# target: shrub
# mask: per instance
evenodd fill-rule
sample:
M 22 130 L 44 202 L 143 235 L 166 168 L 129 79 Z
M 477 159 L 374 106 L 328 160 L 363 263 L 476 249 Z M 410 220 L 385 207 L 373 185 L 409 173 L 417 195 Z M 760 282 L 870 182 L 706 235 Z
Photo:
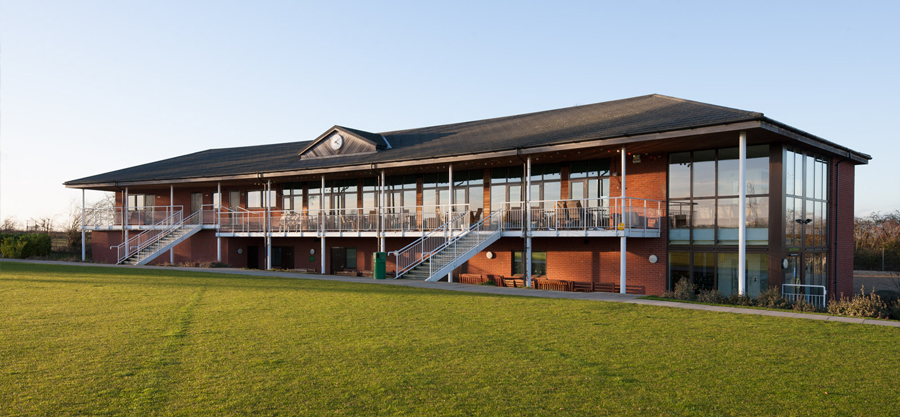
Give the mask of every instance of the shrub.
M 20 235 L 8 235 L 4 236 L 0 245 L 0 253 L 5 257 L 23 259 L 31 257 L 49 256 L 52 246 L 52 241 L 50 236 L 45 234 L 22 234 Z
M 718 304 L 723 304 L 728 300 L 722 293 L 717 290 L 710 289 L 708 290 L 702 290 L 697 294 L 696 299 L 698 302 Z
M 752 306 L 753 302 L 748 296 L 734 293 L 729 295 L 727 299 L 727 303 L 729 304 L 741 306 Z
M 792 304 L 792 310 L 800 312 L 816 312 L 820 311 L 818 307 L 810 303 L 804 298 L 800 298 Z
M 764 291 L 760 292 L 754 301 L 755 305 L 767 308 L 790 309 L 792 306 L 791 302 L 782 297 L 779 287 L 772 287 Z
M 892 309 L 885 304 L 877 294 L 873 293 L 865 294 L 864 288 L 862 288 L 862 294 L 854 297 L 847 298 L 842 296 L 840 300 L 836 300 L 829 304 L 828 311 L 830 314 L 843 315 L 853 317 L 889 318 L 892 314 Z
M 693 287 L 688 279 L 684 278 L 675 283 L 674 291 L 668 291 L 663 294 L 663 297 L 672 299 L 692 301 L 696 300 L 696 295 Z

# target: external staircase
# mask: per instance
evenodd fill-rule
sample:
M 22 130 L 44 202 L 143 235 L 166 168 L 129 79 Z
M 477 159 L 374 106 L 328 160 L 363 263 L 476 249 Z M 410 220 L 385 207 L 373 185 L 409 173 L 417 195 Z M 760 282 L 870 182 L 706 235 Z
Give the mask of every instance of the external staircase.
M 415 279 L 429 281 L 438 281 L 498 240 L 501 236 L 499 211 L 464 229 L 454 231 L 454 222 L 458 222 L 459 216 L 449 221 L 401 250 L 390 253 L 396 256 L 398 267 L 396 278 Z M 440 243 L 435 245 L 435 240 Z
M 180 211 L 158 223 L 151 228 L 129 239 L 124 243 L 114 247 L 118 249 L 118 264 L 135 265 L 145 265 L 163 253 L 169 250 L 198 232 L 202 229 L 200 222 L 200 210 L 183 219 Z

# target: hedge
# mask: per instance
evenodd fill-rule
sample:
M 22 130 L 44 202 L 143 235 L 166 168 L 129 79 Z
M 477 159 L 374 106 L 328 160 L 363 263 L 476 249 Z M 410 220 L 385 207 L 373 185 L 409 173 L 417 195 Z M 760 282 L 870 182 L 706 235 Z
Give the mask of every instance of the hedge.
M 23 259 L 31 257 L 49 256 L 52 246 L 52 241 L 50 236 L 45 234 L 21 234 L 17 235 L 9 234 L 0 234 L 0 253 L 3 257 Z

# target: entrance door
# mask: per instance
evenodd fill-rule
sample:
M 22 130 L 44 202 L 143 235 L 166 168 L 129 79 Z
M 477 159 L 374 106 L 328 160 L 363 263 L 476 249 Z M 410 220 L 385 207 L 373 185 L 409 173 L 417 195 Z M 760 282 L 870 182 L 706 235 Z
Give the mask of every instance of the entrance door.
M 247 250 L 247 254 L 248 258 L 247 261 L 247 267 L 250 269 L 259 269 L 259 246 L 248 246 Z
M 283 258 L 282 256 L 283 252 L 281 247 L 272 247 L 272 269 L 284 269 L 283 264 Z
M 337 272 L 342 271 L 346 268 L 347 259 L 346 252 L 346 248 L 342 247 L 331 247 L 331 273 L 333 274 Z
M 197 212 L 197 211 L 201 210 L 202 206 L 202 198 L 203 194 L 201 193 L 191 193 L 191 212 L 192 214 Z
M 281 269 L 294 269 L 294 251 L 293 247 L 281 247 Z

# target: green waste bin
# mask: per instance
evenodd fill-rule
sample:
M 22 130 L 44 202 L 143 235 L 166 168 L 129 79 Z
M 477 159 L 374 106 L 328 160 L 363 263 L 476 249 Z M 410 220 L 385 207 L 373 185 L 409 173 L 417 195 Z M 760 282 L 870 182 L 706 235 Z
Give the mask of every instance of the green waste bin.
M 386 260 L 387 256 L 386 252 L 375 252 L 373 255 L 373 275 L 374 279 L 386 279 Z

